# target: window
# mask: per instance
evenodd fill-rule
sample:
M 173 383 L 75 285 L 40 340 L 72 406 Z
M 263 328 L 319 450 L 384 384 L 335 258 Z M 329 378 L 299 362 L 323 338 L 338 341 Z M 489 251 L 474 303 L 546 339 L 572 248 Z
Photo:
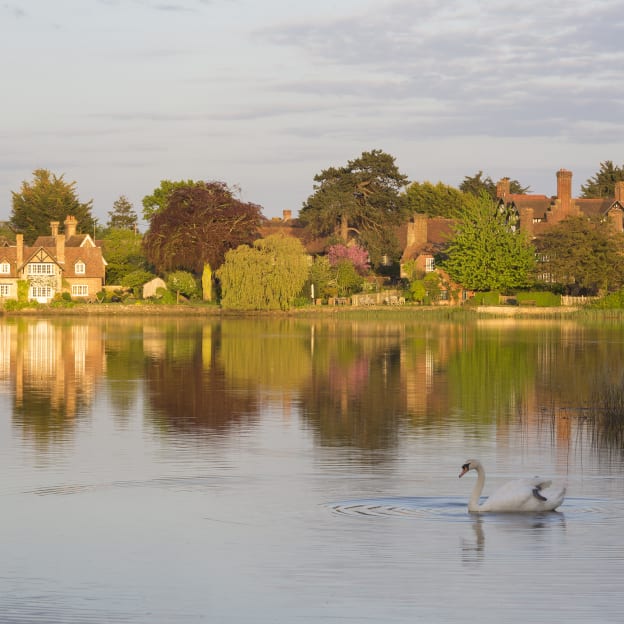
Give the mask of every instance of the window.
M 433 272 L 435 269 L 435 259 L 432 257 L 428 257 L 427 259 L 426 257 L 425 271 L 428 272 Z
M 52 263 L 30 263 L 28 266 L 28 275 L 55 275 L 55 265 Z
M 31 292 L 30 297 L 39 299 L 40 298 L 44 298 L 48 299 L 51 298 L 53 293 L 52 288 L 45 286 L 31 286 Z
M 0 297 L 6 297 L 10 295 L 11 288 L 11 284 L 0 284 Z
M 84 285 L 81 284 L 77 285 L 72 285 L 71 288 L 71 294 L 74 296 L 88 296 L 88 285 Z
M 84 262 L 80 261 L 79 261 L 75 263 L 74 269 L 76 274 L 84 274 L 85 272 L 86 267 Z
M 10 272 L 10 264 L 7 262 L 1 262 L 0 265 L 0 274 L 9 274 Z

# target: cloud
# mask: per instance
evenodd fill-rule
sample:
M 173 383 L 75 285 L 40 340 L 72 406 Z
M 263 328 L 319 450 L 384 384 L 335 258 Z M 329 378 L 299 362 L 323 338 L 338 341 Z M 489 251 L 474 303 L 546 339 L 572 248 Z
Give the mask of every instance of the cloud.
M 27 16 L 26 12 L 19 5 L 15 3 L 4 2 L 0 7 L 2 9 L 11 15 L 16 18 L 23 18 Z
M 587 3 L 530 1 L 520 4 L 457 0 L 443 3 L 427 0 L 418 3 L 399 1 L 373 11 L 363 9 L 347 18 L 326 18 L 271 27 L 256 31 L 255 36 L 276 46 L 293 49 L 330 78 L 311 80 L 307 76 L 273 85 L 274 90 L 327 97 L 343 110 L 352 109 L 357 101 L 363 107 L 395 105 L 417 136 L 482 134 L 496 136 L 539 136 L 564 137 L 569 134 L 588 139 L 602 123 L 602 131 L 624 137 L 618 125 L 624 111 L 624 86 L 618 76 L 624 57 L 618 33 L 624 28 L 624 14 L 618 1 L 602 0 Z M 438 107 L 437 119 L 421 116 L 419 111 Z

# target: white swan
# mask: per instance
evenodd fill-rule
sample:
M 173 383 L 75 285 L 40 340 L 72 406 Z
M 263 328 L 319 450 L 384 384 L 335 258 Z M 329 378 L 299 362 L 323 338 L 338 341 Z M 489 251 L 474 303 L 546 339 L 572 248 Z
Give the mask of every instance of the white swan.
M 476 470 L 478 477 L 468 504 L 468 512 L 531 512 L 550 511 L 554 510 L 562 504 L 566 491 L 566 484 L 560 484 L 552 487 L 552 481 L 537 477 L 517 480 L 506 483 L 492 494 L 483 504 L 478 504 L 485 482 L 485 471 L 479 460 L 469 459 L 462 466 L 461 477 L 471 470 Z

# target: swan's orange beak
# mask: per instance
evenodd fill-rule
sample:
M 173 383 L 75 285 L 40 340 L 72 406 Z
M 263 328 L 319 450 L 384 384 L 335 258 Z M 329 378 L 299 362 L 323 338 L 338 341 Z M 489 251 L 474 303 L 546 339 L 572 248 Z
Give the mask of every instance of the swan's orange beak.
M 462 466 L 462 470 L 460 474 L 459 473 L 459 478 L 460 478 L 469 471 L 469 467 L 466 465 L 464 466 Z

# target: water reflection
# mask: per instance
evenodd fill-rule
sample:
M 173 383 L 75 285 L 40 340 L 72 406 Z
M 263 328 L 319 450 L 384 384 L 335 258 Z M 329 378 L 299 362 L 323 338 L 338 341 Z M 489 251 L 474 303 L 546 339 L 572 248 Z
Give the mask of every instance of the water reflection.
M 546 558 L 552 555 L 552 549 L 556 544 L 556 533 L 565 533 L 566 527 L 565 515 L 561 512 L 546 512 L 548 513 L 498 514 L 469 514 L 470 534 L 461 538 L 460 543 L 460 552 L 462 565 L 469 567 L 477 567 L 484 563 L 488 550 L 486 543 L 486 533 L 489 537 L 490 547 L 496 556 L 501 548 L 510 548 L 524 552 L 529 556 L 537 558 Z
M 621 327 L 586 327 L 573 322 L 497 321 L 470 324 L 280 319 L 168 320 L 151 317 L 144 319 L 69 320 L 20 318 L 0 321 L 0 383 L 12 396 L 13 422 L 40 446 L 70 435 L 76 420 L 90 413 L 98 384 L 103 383 L 117 423 L 126 423 L 142 403 L 148 406 L 147 418 L 162 432 L 226 431 L 232 427 L 255 427 L 261 410 L 268 405 L 281 411 L 284 417 L 300 416 L 322 446 L 351 448 L 384 453 L 396 448 L 404 431 L 443 426 L 450 421 L 462 421 L 477 426 L 494 425 L 500 448 L 513 443 L 519 417 L 529 437 L 537 431 L 548 434 L 564 462 L 578 429 L 578 410 L 594 403 L 601 381 L 622 379 L 624 372 L 624 340 Z M 619 442 L 618 432 L 605 427 L 605 436 Z
M 10 386 L 13 403 L 13 420 L 23 431 L 26 436 L 34 439 L 37 444 L 45 446 L 50 439 L 65 439 L 71 432 L 77 419 L 86 413 L 94 398 L 97 382 L 105 372 L 105 361 L 101 327 L 84 322 L 66 323 L 43 320 L 32 322 L 20 320 L 14 323 L 0 323 L 1 359 L 0 372 L 2 384 Z

